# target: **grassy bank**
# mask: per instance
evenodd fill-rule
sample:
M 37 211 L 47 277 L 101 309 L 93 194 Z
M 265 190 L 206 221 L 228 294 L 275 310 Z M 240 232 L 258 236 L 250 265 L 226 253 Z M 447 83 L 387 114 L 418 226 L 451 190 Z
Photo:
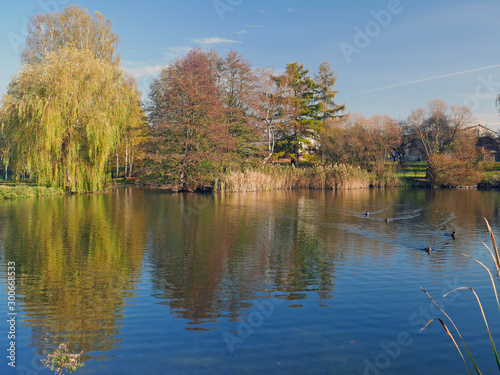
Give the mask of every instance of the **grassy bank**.
M 35 186 L 24 184 L 1 183 L 0 186 L 0 200 L 17 198 L 36 197 L 44 196 L 65 195 L 64 189 L 41 187 L 43 186 Z
M 400 180 L 399 186 L 414 187 L 428 187 L 432 186 L 451 187 L 468 187 L 491 188 L 500 188 L 500 162 L 482 162 L 473 168 L 455 163 L 452 161 L 447 160 L 448 165 L 443 166 L 436 181 L 430 181 L 426 176 L 426 171 L 428 163 L 424 161 L 410 162 L 403 167 L 396 162 L 390 162 L 385 164 L 394 171 L 394 176 Z
M 482 169 L 481 180 L 478 187 L 485 188 L 500 188 L 500 162 L 485 162 L 481 163 Z
M 366 171 L 356 167 L 342 164 L 338 165 L 323 167 L 294 168 L 290 166 L 274 165 L 260 167 L 246 170 L 242 172 L 231 172 L 224 175 L 214 183 L 213 191 L 218 192 L 243 192 L 256 191 L 304 189 L 327 189 L 334 190 L 367 188 L 371 186 L 397 186 L 398 182 L 397 178 L 390 175 L 379 175 L 371 174 Z

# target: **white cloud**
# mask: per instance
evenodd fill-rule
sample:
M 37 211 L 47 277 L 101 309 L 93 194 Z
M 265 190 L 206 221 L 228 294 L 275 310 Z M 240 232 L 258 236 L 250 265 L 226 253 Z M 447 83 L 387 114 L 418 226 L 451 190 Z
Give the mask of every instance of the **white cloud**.
M 246 25 L 246 27 L 253 28 L 264 28 L 266 27 L 262 25 L 258 25 L 259 24 L 255 25 Z
M 234 34 L 241 35 L 248 34 L 248 31 L 244 30 L 241 30 L 239 31 Z
M 498 116 L 498 114 L 492 113 L 480 113 L 474 115 L 478 123 L 483 124 L 481 125 L 486 125 L 496 131 L 500 131 L 500 120 Z
M 233 40 L 217 37 L 209 37 L 207 38 L 195 39 L 191 39 L 191 41 L 201 44 L 212 44 L 231 43 L 243 43 L 240 41 Z
M 160 48 L 163 52 L 166 60 L 169 61 L 177 59 L 177 58 L 185 55 L 194 47 L 190 46 L 178 46 L 176 47 L 165 47 L 167 48 L 162 47 Z
M 144 62 L 139 62 L 123 61 L 122 64 L 127 73 L 137 78 L 155 75 L 161 71 L 166 65 L 151 64 Z

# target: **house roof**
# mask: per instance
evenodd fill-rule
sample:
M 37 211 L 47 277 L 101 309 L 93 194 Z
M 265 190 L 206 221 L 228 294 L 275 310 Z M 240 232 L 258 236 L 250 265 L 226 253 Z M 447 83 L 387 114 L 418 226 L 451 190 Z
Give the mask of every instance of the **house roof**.
M 476 124 L 478 125 L 468 126 L 470 127 L 464 127 L 463 130 L 469 130 L 476 131 L 477 135 L 479 136 L 483 136 L 498 137 L 499 135 L 500 134 L 495 131 L 490 129 L 480 124 Z

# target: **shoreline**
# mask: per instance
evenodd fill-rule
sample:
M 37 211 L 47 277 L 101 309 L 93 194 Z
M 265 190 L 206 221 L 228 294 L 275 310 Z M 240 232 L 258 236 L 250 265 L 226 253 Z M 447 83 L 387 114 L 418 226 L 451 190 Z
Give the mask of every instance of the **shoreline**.
M 281 191 L 293 191 L 306 190 L 329 191 L 362 190 L 367 189 L 447 189 L 470 190 L 481 190 L 485 191 L 492 190 L 500 190 L 500 186 L 489 184 L 480 184 L 476 186 L 436 186 L 431 184 L 399 185 L 384 186 L 376 185 L 349 187 L 338 188 L 322 187 L 318 188 L 314 187 L 269 188 L 265 189 L 253 190 L 248 189 L 244 190 L 230 190 L 218 191 L 204 189 L 186 190 L 176 190 L 166 186 L 157 186 L 137 183 L 133 184 L 125 184 L 115 183 L 110 189 L 104 192 L 110 192 L 115 189 L 126 187 L 130 187 L 147 190 L 156 190 L 163 191 L 174 194 L 186 193 L 201 194 L 223 194 L 246 193 Z M 19 198 L 31 198 L 70 195 L 76 193 L 70 193 L 58 188 L 50 188 L 38 186 L 34 186 L 16 185 L 14 184 L 7 187 L 0 185 L 0 201 L 8 201 Z M 102 191 L 92 193 L 104 193 Z
M 63 189 L 50 187 L 29 185 L 22 183 L 11 183 L 7 184 L 3 183 L 5 184 L 0 184 L 0 200 L 7 200 L 19 198 L 41 197 L 48 196 L 59 196 L 66 195 L 66 193 Z
M 398 176 L 392 172 L 378 174 L 344 164 L 325 167 L 299 168 L 267 167 L 251 168 L 240 171 L 228 173 L 216 178 L 210 183 L 191 189 L 179 189 L 174 185 L 157 185 L 149 183 L 142 183 L 140 179 L 124 179 L 112 180 L 107 189 L 98 192 L 109 192 L 120 187 L 132 187 L 143 189 L 163 190 L 172 193 L 185 193 L 216 194 L 246 192 L 287 191 L 307 189 L 312 190 L 344 190 L 394 188 L 403 189 L 413 188 L 420 189 L 466 189 L 489 190 L 500 189 L 500 180 L 487 180 L 471 186 L 463 185 L 452 186 L 436 185 L 424 178 L 420 177 Z M 18 198 L 57 196 L 73 194 L 61 188 L 38 186 L 26 182 L 2 181 L 0 185 L 0 200 L 8 200 Z

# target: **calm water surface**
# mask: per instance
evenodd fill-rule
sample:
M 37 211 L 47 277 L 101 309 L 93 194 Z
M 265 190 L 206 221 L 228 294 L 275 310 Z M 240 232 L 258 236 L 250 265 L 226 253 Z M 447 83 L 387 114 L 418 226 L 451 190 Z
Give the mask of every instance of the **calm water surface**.
M 500 345 L 499 317 L 488 275 L 481 266 L 461 254 L 468 253 L 492 267 L 491 257 L 480 241 L 490 242 L 482 217 L 487 217 L 499 237 L 500 192 L 463 190 L 362 190 L 339 192 L 308 191 L 241 194 L 218 196 L 169 193 L 136 189 L 120 189 L 112 193 L 17 200 L 0 202 L 1 349 L 0 374 L 50 374 L 39 366 L 40 357 L 64 342 L 70 342 L 73 351 L 84 350 L 86 365 L 81 371 L 94 374 L 467 374 L 467 370 L 448 337 L 436 321 L 422 333 L 419 329 L 432 317 L 443 317 L 419 287 L 426 288 L 455 320 L 485 375 L 497 370 L 479 309 L 470 292 L 462 291 L 442 299 L 443 294 L 459 286 L 474 286 L 482 300 L 494 335 Z M 16 369 L 8 367 L 6 263 L 15 261 L 17 278 Z M 443 235 L 456 230 L 456 240 Z M 429 256 L 423 249 L 429 245 L 434 250 Z

